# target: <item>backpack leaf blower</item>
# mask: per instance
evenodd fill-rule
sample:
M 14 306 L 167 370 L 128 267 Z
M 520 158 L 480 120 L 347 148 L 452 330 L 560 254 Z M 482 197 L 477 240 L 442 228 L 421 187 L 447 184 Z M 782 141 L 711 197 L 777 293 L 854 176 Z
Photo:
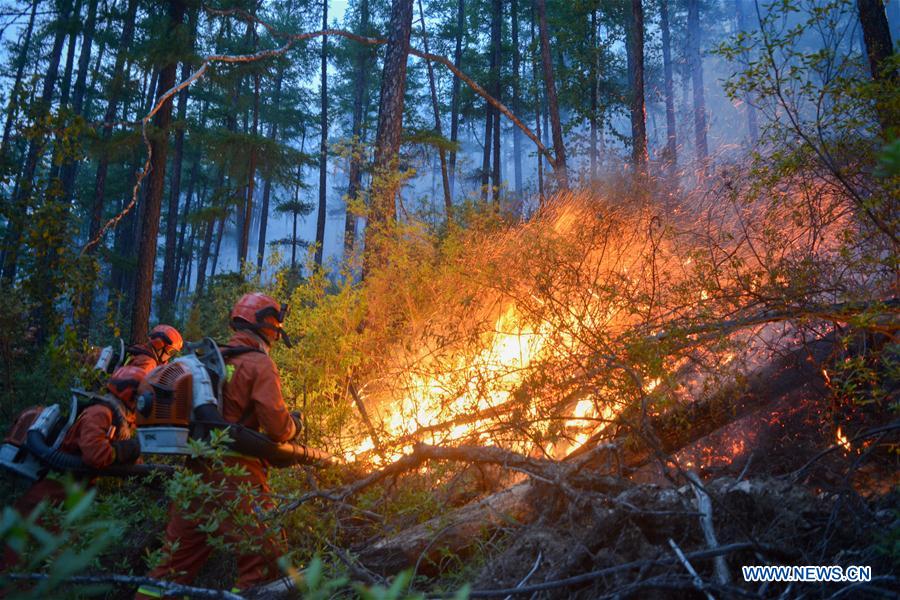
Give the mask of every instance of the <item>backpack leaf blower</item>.
M 232 440 L 228 445 L 232 451 L 264 460 L 275 467 L 286 467 L 299 464 L 327 465 L 332 462 L 331 456 L 325 452 L 293 442 L 275 442 L 262 433 L 241 424 L 226 421 L 222 415 L 222 391 L 226 371 L 224 357 L 257 350 L 250 348 L 227 348 L 223 351 L 210 337 L 188 346 L 193 352 L 158 367 L 149 373 L 141 385 L 137 401 L 138 415 L 138 433 L 143 453 L 190 455 L 189 439 L 205 440 L 212 429 L 225 429 Z
M 68 420 L 62 420 L 62 413 L 59 405 L 29 407 L 18 416 L 0 448 L 0 467 L 18 476 L 35 481 L 42 478 L 50 470 L 73 473 L 90 477 L 99 476 L 125 477 L 150 475 L 157 472 L 170 473 L 175 471 L 171 465 L 151 464 L 111 465 L 102 469 L 96 469 L 85 464 L 80 456 L 62 451 L 60 447 L 67 433 L 85 407 L 101 401 L 99 396 L 73 388 Z

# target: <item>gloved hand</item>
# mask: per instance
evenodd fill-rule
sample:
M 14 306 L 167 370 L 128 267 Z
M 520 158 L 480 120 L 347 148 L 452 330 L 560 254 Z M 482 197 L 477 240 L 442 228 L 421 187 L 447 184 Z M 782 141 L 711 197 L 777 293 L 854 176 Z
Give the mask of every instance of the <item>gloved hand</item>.
M 111 442 L 115 453 L 114 464 L 133 464 L 140 458 L 141 450 L 140 439 L 136 436 L 128 440 Z
M 294 439 L 300 439 L 305 428 L 302 417 L 301 413 L 298 411 L 292 411 L 290 414 L 292 420 L 295 426 L 295 430 Z

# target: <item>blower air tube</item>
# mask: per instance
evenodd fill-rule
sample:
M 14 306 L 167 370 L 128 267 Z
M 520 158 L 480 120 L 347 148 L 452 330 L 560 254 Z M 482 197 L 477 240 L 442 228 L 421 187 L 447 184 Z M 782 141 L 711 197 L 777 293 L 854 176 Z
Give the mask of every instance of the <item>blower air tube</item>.
M 234 451 L 265 460 L 273 466 L 280 468 L 301 464 L 324 466 L 333 463 L 333 458 L 327 453 L 320 450 L 291 442 L 275 442 L 263 434 L 242 425 L 228 422 L 222 416 L 217 407 L 211 404 L 195 408 L 195 413 L 198 418 L 196 422 L 207 425 L 217 429 L 228 429 L 229 436 L 234 440 L 228 446 Z
M 30 430 L 26 437 L 26 448 L 44 464 L 51 469 L 59 471 L 66 471 L 93 476 L 108 476 L 117 477 L 148 476 L 158 472 L 169 473 L 174 473 L 175 468 L 169 465 L 150 464 L 111 465 L 103 469 L 97 469 L 86 465 L 80 457 L 49 446 L 42 431 Z

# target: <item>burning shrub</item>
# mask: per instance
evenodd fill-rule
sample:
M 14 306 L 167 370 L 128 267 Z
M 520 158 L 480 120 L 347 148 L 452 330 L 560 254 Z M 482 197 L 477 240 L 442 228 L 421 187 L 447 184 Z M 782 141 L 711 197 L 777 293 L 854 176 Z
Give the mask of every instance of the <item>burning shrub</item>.
M 804 180 L 785 181 L 763 198 L 751 181 L 731 176 L 706 191 L 657 201 L 631 189 L 561 194 L 525 223 L 505 225 L 490 217 L 468 229 L 454 228 L 442 238 L 415 221 L 406 226 L 388 263 L 367 273 L 364 285 L 333 284 L 319 273 L 295 291 L 294 306 L 301 306 L 289 326 L 304 337 L 299 350 L 285 352 L 287 386 L 318 422 L 333 450 L 350 458 L 395 457 L 415 443 L 477 442 L 560 458 L 590 439 L 597 441 L 637 429 L 644 418 L 675 403 L 690 403 L 759 367 L 772 353 L 827 333 L 836 321 L 847 322 L 860 312 L 859 299 L 888 298 L 891 278 L 871 246 L 861 245 L 853 215 L 828 185 Z

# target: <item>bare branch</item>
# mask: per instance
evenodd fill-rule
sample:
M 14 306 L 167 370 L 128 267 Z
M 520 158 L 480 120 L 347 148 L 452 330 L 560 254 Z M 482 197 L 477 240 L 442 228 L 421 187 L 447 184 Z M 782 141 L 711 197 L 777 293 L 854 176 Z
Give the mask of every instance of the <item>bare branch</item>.
M 168 595 L 182 595 L 199 598 L 234 600 L 242 600 L 242 596 L 225 590 L 220 590 L 190 586 L 165 581 L 146 577 L 116 574 L 104 574 L 102 575 L 88 575 L 74 576 L 63 579 L 63 583 L 79 585 L 116 584 L 122 585 L 137 586 L 147 585 L 162 589 Z M 10 573 L 1 575 L 0 579 L 5 578 L 16 581 L 42 581 L 50 579 L 49 575 L 41 573 Z

